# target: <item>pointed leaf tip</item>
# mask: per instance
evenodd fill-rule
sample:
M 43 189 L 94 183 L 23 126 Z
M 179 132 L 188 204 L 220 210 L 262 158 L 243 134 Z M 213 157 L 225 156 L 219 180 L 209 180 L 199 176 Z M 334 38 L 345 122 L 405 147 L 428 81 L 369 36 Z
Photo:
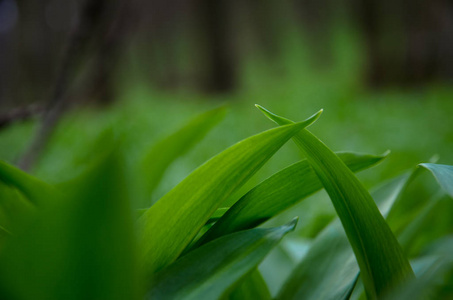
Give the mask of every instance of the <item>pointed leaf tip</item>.
M 271 112 L 265 108 L 260 105 L 256 104 L 254 105 L 268 118 L 272 121 L 280 125 L 286 124 L 290 124 L 294 123 L 293 121 L 277 115 Z M 298 123 L 304 124 L 304 127 L 307 127 L 316 121 L 322 113 L 324 109 L 320 109 L 319 111 L 311 116 L 305 120 Z
M 391 150 L 389 149 L 388 149 L 380 156 L 385 157 L 386 157 L 391 154 Z
M 453 166 L 449 165 L 438 164 L 428 163 L 422 163 L 417 166 L 422 167 L 430 171 L 437 181 L 442 189 L 449 195 L 453 198 L 453 187 L 450 182 L 453 182 Z
M 286 224 L 282 226 L 284 226 L 289 228 L 288 231 L 294 231 L 297 225 L 299 218 L 300 217 L 296 217 L 294 218 L 289 222 Z

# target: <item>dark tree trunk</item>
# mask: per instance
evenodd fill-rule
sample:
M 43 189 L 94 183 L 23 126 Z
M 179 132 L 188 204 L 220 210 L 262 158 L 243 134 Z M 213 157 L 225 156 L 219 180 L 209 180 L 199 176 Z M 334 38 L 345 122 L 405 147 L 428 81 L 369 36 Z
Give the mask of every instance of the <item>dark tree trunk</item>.
M 407 86 L 424 84 L 434 81 L 451 81 L 453 77 L 453 9 L 452 3 L 446 0 L 414 1 L 409 2 L 401 1 L 356 0 L 354 6 L 357 10 L 352 14 L 358 17 L 357 23 L 363 34 L 367 53 L 367 81 L 370 86 L 377 87 L 392 85 L 397 86 Z
M 214 92 L 228 92 L 234 89 L 237 83 L 236 64 L 234 57 L 234 50 L 231 41 L 232 39 L 230 30 L 231 14 L 231 1 L 227 0 L 202 0 L 200 3 L 202 18 L 204 25 L 204 30 L 208 51 L 206 59 L 208 69 L 207 73 L 206 90 Z

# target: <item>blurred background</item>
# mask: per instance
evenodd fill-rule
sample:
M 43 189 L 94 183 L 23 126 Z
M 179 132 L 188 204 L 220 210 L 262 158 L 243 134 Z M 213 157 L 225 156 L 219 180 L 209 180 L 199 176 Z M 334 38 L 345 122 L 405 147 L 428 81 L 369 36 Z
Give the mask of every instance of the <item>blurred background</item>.
M 197 113 L 224 103 L 231 107 L 229 116 L 199 145 L 170 169 L 161 189 L 162 194 L 206 159 L 239 140 L 273 126 L 252 106 L 259 103 L 282 115 L 301 120 L 324 107 L 324 114 L 311 130 L 334 149 L 380 154 L 389 149 L 393 152 L 385 163 L 362 175 L 365 183 L 371 186 L 421 162 L 437 159 L 441 162 L 453 164 L 453 103 L 453 4 L 447 0 L 416 1 L 360 0 L 214 0 L 169 0 L 165 1 L 125 0 L 0 0 L 0 159 L 15 163 L 48 181 L 57 182 L 74 176 L 92 154 L 90 148 L 101 132 L 113 127 L 115 134 L 123 136 L 131 161 L 140 156 L 151 144 L 174 131 Z M 299 159 L 300 155 L 293 145 L 287 145 L 263 172 L 262 178 Z

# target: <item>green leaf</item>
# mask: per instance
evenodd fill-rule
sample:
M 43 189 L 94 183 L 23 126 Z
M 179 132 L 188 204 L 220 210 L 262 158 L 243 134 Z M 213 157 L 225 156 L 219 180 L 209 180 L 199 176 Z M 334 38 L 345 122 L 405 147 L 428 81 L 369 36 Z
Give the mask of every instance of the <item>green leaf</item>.
M 359 268 L 355 259 L 354 254 L 338 218 L 317 236 L 308 252 L 300 263 L 296 266 L 278 294 L 277 299 L 339 299 L 347 299 L 352 291 L 359 273 Z M 386 216 L 406 188 L 412 177 L 410 174 L 404 174 L 386 183 L 373 192 L 373 196 L 377 203 L 382 214 Z
M 211 224 L 218 221 L 229 209 L 229 207 L 220 207 L 222 208 L 218 208 L 210 217 L 206 224 Z M 137 218 L 142 216 L 148 209 L 138 209 L 137 211 L 136 209 L 136 214 Z
M 420 166 L 427 169 L 428 170 L 432 173 L 438 182 L 439 184 L 445 191 L 447 193 L 452 197 L 453 197 L 453 166 L 449 165 L 436 164 L 428 163 L 424 163 L 419 165 Z
M 422 261 L 423 267 L 421 271 L 417 273 L 417 278 L 414 278 L 402 285 L 385 298 L 389 300 L 408 299 L 452 299 L 453 295 L 453 235 L 447 235 L 432 245 L 428 248 L 425 255 L 418 261 Z
M 160 181 L 165 171 L 174 160 L 183 155 L 196 145 L 216 124 L 221 121 L 225 114 L 226 110 L 223 106 L 206 112 L 192 119 L 177 131 L 157 143 L 148 151 L 141 164 L 141 170 L 143 186 L 148 199 Z M 149 205 L 151 203 L 142 203 L 145 205 Z
M 111 154 L 93 170 L 72 184 L 72 188 L 64 190 L 64 196 L 56 197 L 36 213 L 36 217 L 10 238 L 0 254 L 0 298 L 5 299 L 39 300 L 76 299 L 138 299 L 138 287 L 139 282 L 135 260 L 134 234 L 130 208 L 127 201 L 121 165 L 115 155 Z
M 35 205 L 39 205 L 47 202 L 49 199 L 54 197 L 56 192 L 55 188 L 44 182 L 30 175 L 15 167 L 4 162 L 0 161 L 0 181 L 8 185 L 12 186 L 16 188 L 29 200 Z
M 36 212 L 36 207 L 31 203 L 19 192 L 15 188 L 0 182 L 0 226 L 6 231 L 11 233 L 16 232 L 22 224 L 32 217 L 32 213 Z
M 429 170 L 438 182 L 442 190 L 431 197 L 421 208 L 417 210 L 417 214 L 410 220 L 410 222 L 398 237 L 401 244 L 408 255 L 416 255 L 429 243 L 451 232 L 453 221 L 450 216 L 453 206 L 452 196 L 453 188 L 453 166 L 428 163 L 418 165 L 424 169 L 419 168 L 419 170 Z M 399 215 L 397 217 L 402 218 Z
M 312 194 L 322 188 L 322 184 L 306 160 L 303 160 L 280 171 L 258 185 L 247 193 L 228 210 L 222 218 L 197 242 L 196 247 L 214 239 L 222 235 L 245 229 L 249 229 L 257 226 Z M 362 170 L 375 164 L 382 160 L 384 156 L 367 155 L 352 153 L 338 153 L 339 157 L 354 171 Z
M 232 285 L 256 267 L 273 247 L 281 240 L 283 236 L 296 228 L 297 218 L 289 223 L 280 227 L 265 229 L 261 228 L 248 230 L 231 234 L 208 243 L 184 256 L 166 268 L 157 273 L 147 297 L 155 300 L 167 299 L 217 299 Z
M 438 195 L 434 195 L 422 208 L 414 217 L 408 225 L 404 229 L 398 237 L 399 241 L 406 253 L 411 257 L 418 254 L 425 246 L 436 239 L 451 233 L 453 228 L 453 221 L 451 217 L 451 211 L 453 211 L 453 202 L 451 198 L 445 194 Z
M 270 292 L 266 283 L 259 270 L 256 268 L 241 279 L 238 283 L 234 288 L 234 290 L 222 296 L 221 300 L 257 300 L 255 299 L 264 300 L 271 300 L 272 298 Z
M 304 153 L 328 193 L 342 223 L 359 265 L 366 292 L 369 298 L 374 299 L 414 276 L 410 265 L 395 237 L 379 211 L 371 196 L 347 166 L 324 144 L 307 130 L 303 130 L 293 137 L 298 146 Z M 291 124 L 290 120 L 280 117 L 258 106 L 268 118 L 280 125 Z
M 210 224 L 218 221 L 230 208 L 231 207 L 223 207 L 219 208 L 211 215 L 209 219 L 206 223 L 206 224 Z
M 220 205 L 226 199 L 239 188 L 290 138 L 298 131 L 314 122 L 320 114 L 318 113 L 305 121 L 297 124 L 269 130 L 260 134 L 250 137 L 234 145 L 211 159 L 193 172 L 149 209 L 139 220 L 143 229 L 142 236 L 142 261 L 146 272 L 149 277 L 175 260 Z

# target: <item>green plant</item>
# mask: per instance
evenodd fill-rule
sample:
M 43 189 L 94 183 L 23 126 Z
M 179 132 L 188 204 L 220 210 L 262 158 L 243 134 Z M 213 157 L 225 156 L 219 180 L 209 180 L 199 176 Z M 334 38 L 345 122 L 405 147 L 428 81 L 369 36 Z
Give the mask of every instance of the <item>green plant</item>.
M 150 197 L 169 165 L 195 145 L 224 115 L 224 108 L 212 110 L 197 117 L 180 129 L 148 150 L 140 164 L 126 173 L 121 143 L 107 134 L 92 152 L 97 153 L 91 168 L 74 180 L 54 186 L 41 181 L 5 163 L 0 163 L 0 299 L 203 299 L 272 299 L 271 294 L 258 266 L 270 251 L 277 246 L 284 236 L 295 229 L 298 219 L 289 220 L 287 224 L 271 228 L 257 227 L 324 187 L 332 200 L 338 216 L 314 238 L 306 255 L 292 268 L 292 272 L 275 297 L 279 299 L 354 299 L 366 295 L 369 299 L 423 296 L 427 292 L 451 297 L 453 261 L 448 249 L 452 250 L 452 222 L 447 221 L 436 226 L 436 237 L 443 238 L 434 243 L 424 231 L 434 215 L 445 216 L 445 208 L 452 208 L 453 186 L 453 166 L 421 163 L 422 168 L 429 170 L 441 185 L 432 201 L 420 200 L 420 207 L 410 210 L 405 196 L 422 169 L 418 168 L 392 179 L 370 194 L 353 173 L 373 166 L 386 157 L 345 152 L 334 153 L 306 129 L 319 117 L 320 112 L 302 122 L 294 123 L 259 107 L 267 116 L 281 126 L 250 137 L 221 152 L 194 171 L 156 203 L 150 203 Z M 292 137 L 307 158 L 276 173 L 236 199 L 239 189 Z

